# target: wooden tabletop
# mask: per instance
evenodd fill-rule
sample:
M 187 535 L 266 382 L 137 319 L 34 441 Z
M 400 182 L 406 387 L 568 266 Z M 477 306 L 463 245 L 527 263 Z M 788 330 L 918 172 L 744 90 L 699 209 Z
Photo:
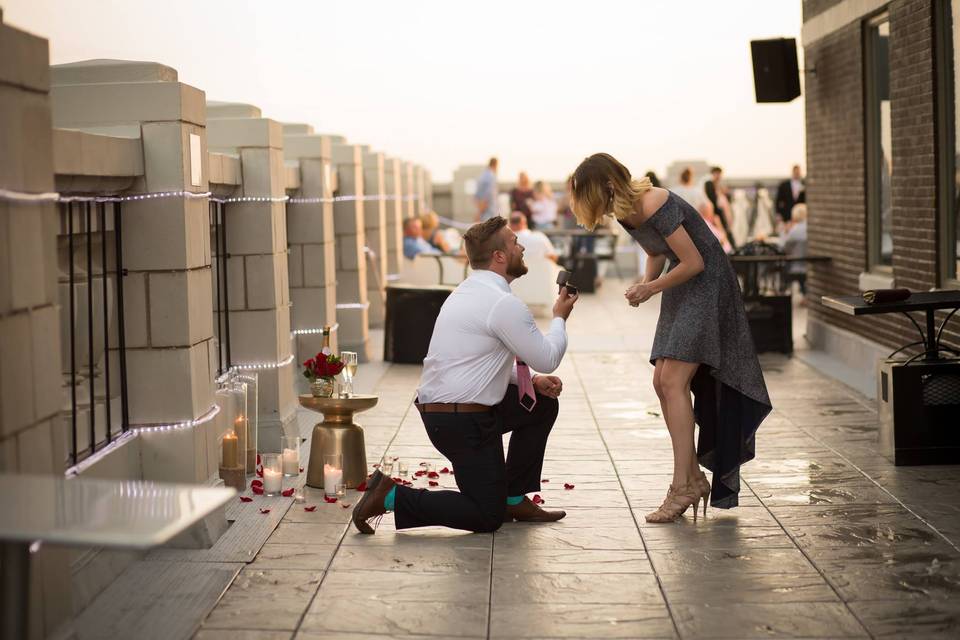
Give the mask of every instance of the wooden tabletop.
M 875 314 L 960 308 L 960 290 L 947 290 L 941 291 L 912 293 L 910 297 L 905 300 L 895 302 L 879 304 L 867 304 L 861 296 L 823 296 L 820 301 L 826 307 L 854 316 Z

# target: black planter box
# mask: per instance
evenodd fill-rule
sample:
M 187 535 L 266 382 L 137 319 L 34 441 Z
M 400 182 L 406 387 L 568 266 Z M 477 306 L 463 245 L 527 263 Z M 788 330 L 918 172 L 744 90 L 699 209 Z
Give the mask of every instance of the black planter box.
M 778 352 L 786 354 L 791 354 L 793 350 L 792 329 L 792 304 L 790 295 L 780 295 L 776 296 L 749 296 L 744 298 L 744 302 L 748 320 L 757 353 L 770 352 Z
M 385 332 L 383 360 L 390 362 L 413 364 L 422 364 L 428 350 L 435 323 L 441 307 L 455 287 L 449 286 L 419 286 L 396 284 L 386 286 Z

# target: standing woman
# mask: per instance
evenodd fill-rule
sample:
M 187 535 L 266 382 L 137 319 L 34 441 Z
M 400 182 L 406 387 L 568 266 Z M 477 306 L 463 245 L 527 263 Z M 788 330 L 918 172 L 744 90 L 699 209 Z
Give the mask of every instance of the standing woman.
M 693 505 L 695 515 L 700 499 L 719 508 L 737 507 L 740 484 L 738 467 L 755 456 L 755 430 L 772 409 L 748 325 L 738 281 L 727 256 L 699 213 L 682 199 L 667 190 L 653 187 L 647 178 L 633 180 L 628 169 L 610 155 L 601 153 L 586 158 L 573 173 L 570 186 L 572 208 L 579 224 L 590 231 L 611 213 L 649 255 L 644 278 L 625 293 L 630 306 L 637 306 L 658 293 L 663 294 L 650 362 L 655 365 L 653 383 L 671 439 L 674 462 L 672 483 L 660 508 L 646 516 L 647 522 L 671 522 Z M 712 488 L 700 468 L 700 464 L 713 472 Z M 700 425 L 698 447 L 694 448 L 694 422 Z M 662 273 L 666 259 L 671 261 L 666 273 Z

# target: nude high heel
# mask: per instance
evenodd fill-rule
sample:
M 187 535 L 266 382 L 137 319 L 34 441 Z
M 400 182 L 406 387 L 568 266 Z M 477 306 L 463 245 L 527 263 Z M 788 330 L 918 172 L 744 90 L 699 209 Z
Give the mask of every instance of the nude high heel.
M 706 518 L 711 490 L 711 486 L 709 481 L 703 472 L 699 472 L 698 476 L 694 481 L 699 493 L 699 498 L 703 503 L 703 516 Z M 695 503 L 694 508 L 696 512 L 697 506 Z
M 699 487 L 690 484 L 679 487 L 671 486 L 663 503 L 656 511 L 646 514 L 644 519 L 649 523 L 668 523 L 677 520 L 690 506 L 694 506 L 694 522 L 697 518 L 697 504 L 700 499 Z

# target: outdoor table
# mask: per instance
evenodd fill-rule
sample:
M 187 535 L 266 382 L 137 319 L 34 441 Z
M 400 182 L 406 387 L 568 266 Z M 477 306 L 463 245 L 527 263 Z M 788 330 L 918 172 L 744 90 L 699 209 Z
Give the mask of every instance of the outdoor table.
M 225 504 L 236 495 L 235 489 L 126 480 L 106 480 L 77 477 L 68 479 L 60 475 L 30 475 L 0 474 L 0 542 L 3 568 L 2 589 L 3 618 L 0 638 L 25 638 L 28 632 L 26 618 L 28 607 L 30 546 L 37 542 L 63 546 L 145 550 L 164 544 Z
M 298 397 L 301 406 L 323 414 L 323 421 L 316 424 L 313 430 L 306 483 L 309 487 L 324 488 L 323 472 L 325 455 L 341 454 L 343 466 L 343 481 L 347 488 L 355 488 L 367 478 L 367 466 L 364 434 L 361 426 L 353 420 L 354 414 L 370 409 L 378 403 L 378 395 L 354 394 L 348 397 L 316 397 L 310 394 L 303 394 Z
M 821 301 L 824 306 L 850 315 L 856 316 L 891 313 L 903 313 L 914 325 L 920 334 L 920 340 L 903 346 L 891 353 L 890 357 L 911 346 L 923 345 L 924 349 L 922 354 L 925 360 L 937 360 L 941 351 L 958 352 L 948 347 L 943 347 L 940 343 L 940 338 L 947 323 L 960 307 L 960 290 L 941 291 L 912 293 L 910 297 L 902 301 L 880 304 L 868 304 L 859 296 L 843 296 L 839 297 L 823 296 Z M 926 315 L 926 333 L 909 313 L 915 311 L 924 311 Z M 934 316 L 935 310 L 951 310 L 937 330 Z
M 759 288 L 759 266 L 764 265 L 773 265 L 782 266 L 787 264 L 799 262 L 816 263 L 828 262 L 832 259 L 827 256 L 797 256 L 775 255 L 730 255 L 730 260 L 734 267 L 741 265 L 745 266 L 743 296 L 757 296 L 761 295 Z

